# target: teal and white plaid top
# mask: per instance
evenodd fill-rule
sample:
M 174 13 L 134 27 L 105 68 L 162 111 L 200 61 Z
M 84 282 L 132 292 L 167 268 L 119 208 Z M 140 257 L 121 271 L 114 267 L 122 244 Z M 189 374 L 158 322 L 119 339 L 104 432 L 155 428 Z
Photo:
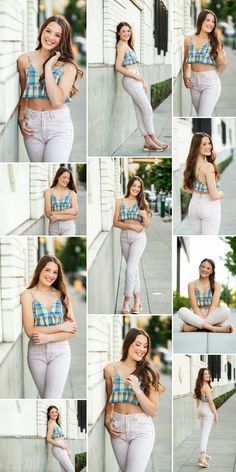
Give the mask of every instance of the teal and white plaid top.
M 124 55 L 123 64 L 121 65 L 125 66 L 130 65 L 137 64 L 139 63 L 136 52 L 130 48 L 128 48 Z
M 50 201 L 51 199 L 51 211 L 62 211 L 68 209 L 72 207 L 71 192 L 70 190 L 69 192 L 62 200 L 58 200 L 56 196 L 52 193 L 51 194 Z
M 208 187 L 206 182 L 202 182 L 199 180 L 197 178 L 193 184 L 193 190 L 197 191 L 201 193 L 207 193 L 209 192 Z M 216 184 L 216 188 L 219 192 L 220 188 L 220 184 L 217 180 Z
M 186 62 L 187 64 L 198 63 L 213 65 L 217 65 L 215 61 L 211 55 L 211 48 L 210 43 L 205 43 L 198 49 L 197 50 L 193 42 L 192 41 L 189 45 L 188 50 L 188 54 Z
M 120 206 L 119 216 L 118 220 L 120 221 L 131 220 L 137 220 L 141 222 L 142 222 L 142 217 L 139 215 L 138 214 L 139 206 L 138 208 L 138 204 L 136 201 L 129 209 L 125 203 L 124 201 L 123 201 Z
M 137 398 L 130 385 L 126 384 L 119 374 L 120 373 L 116 372 L 112 380 L 112 392 L 110 397 L 108 403 L 128 403 L 130 404 L 139 405 L 139 402 Z M 142 386 L 140 386 L 140 389 L 143 390 Z
M 60 299 L 56 299 L 53 303 L 51 307 L 49 309 L 42 305 L 40 301 L 33 297 L 33 306 L 34 326 L 49 326 L 61 324 L 64 322 L 64 307 L 61 300 Z
M 45 80 L 40 81 L 38 72 L 35 67 L 31 63 L 28 55 L 29 65 L 26 71 L 26 87 L 23 93 L 22 98 L 48 98 L 46 87 Z M 63 69 L 64 63 L 62 66 L 53 68 L 52 71 L 56 84 L 58 84 L 61 77 L 63 73 Z M 73 101 L 68 97 L 65 99 L 65 103 Z
M 208 399 L 206 395 L 201 395 L 201 396 L 200 400 L 205 403 L 209 402 L 208 401 Z
M 61 427 L 57 424 L 56 424 L 53 430 L 52 434 L 52 438 L 55 439 L 60 438 L 64 438 L 65 436 Z
M 209 289 L 203 294 L 201 293 L 199 288 L 196 285 L 195 288 L 195 294 L 197 302 L 198 307 L 201 307 L 210 306 L 212 302 L 212 293 L 211 288 L 207 288 Z

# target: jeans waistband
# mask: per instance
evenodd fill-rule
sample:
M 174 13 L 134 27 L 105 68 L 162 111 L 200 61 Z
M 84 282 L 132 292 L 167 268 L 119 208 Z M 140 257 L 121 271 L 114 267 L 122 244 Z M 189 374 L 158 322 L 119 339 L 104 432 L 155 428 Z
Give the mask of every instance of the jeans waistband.
M 151 421 L 151 417 L 144 413 L 128 414 L 121 414 L 117 412 L 114 412 L 113 415 L 114 416 L 117 418 L 119 418 L 121 420 L 131 420 L 138 421 L 140 419 L 150 419 Z
M 208 77 L 209 79 L 209 75 L 217 76 L 218 77 L 216 70 L 211 70 L 207 71 L 201 71 L 199 72 L 191 71 L 191 76 L 202 77 Z
M 213 201 L 210 196 L 209 193 L 201 193 L 193 192 L 192 197 L 193 199 L 198 200 L 199 200 L 203 198 L 205 200 Z
M 27 107 L 26 113 L 33 118 L 37 118 L 46 117 L 54 118 L 57 116 L 65 114 L 69 114 L 69 110 L 68 107 L 64 107 L 59 109 L 53 110 L 43 111 L 39 111 L 28 108 Z

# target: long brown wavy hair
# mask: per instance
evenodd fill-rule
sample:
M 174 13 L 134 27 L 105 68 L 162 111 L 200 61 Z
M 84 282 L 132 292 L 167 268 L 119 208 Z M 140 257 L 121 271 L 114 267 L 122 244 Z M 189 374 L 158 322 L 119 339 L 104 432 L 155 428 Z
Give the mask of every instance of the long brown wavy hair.
M 201 31 L 202 25 L 206 18 L 208 14 L 210 14 L 214 17 L 215 25 L 211 32 L 207 34 L 209 38 L 211 49 L 211 55 L 214 60 L 216 60 L 218 53 L 217 49 L 223 49 L 223 47 L 222 43 L 218 39 L 216 27 L 217 27 L 217 18 L 214 12 L 210 10 L 206 9 L 203 9 L 198 16 L 197 20 L 196 31 L 195 35 L 199 35 Z
M 131 177 L 129 181 L 128 181 L 126 193 L 124 197 L 124 198 L 128 198 L 130 195 L 130 190 L 134 182 L 136 181 L 140 182 L 141 186 L 140 192 L 138 194 L 136 198 L 137 198 L 138 206 L 140 210 L 144 210 L 149 214 L 147 215 L 152 216 L 152 213 L 147 202 L 145 198 L 144 189 L 144 184 L 142 179 L 138 176 L 134 176 L 132 177 Z
M 134 50 L 133 39 L 133 35 L 132 28 L 129 23 L 125 22 L 121 22 L 117 25 L 116 36 L 116 45 L 117 45 L 120 39 L 120 35 L 119 35 L 121 28 L 125 26 L 129 28 L 131 32 L 131 35 L 128 41 L 128 46 L 133 50 Z
M 209 276 L 210 287 L 213 295 L 215 290 L 215 264 L 213 260 L 208 258 L 204 258 L 201 262 L 199 266 L 199 269 L 204 262 L 208 262 L 211 266 L 212 268 L 212 272 Z
M 54 405 L 50 405 L 47 410 L 47 425 L 48 423 L 50 418 L 50 414 L 49 416 L 51 410 L 54 409 L 56 409 L 58 413 L 58 416 L 56 420 L 56 422 L 61 428 L 61 419 L 60 414 L 58 408 Z
M 213 143 L 211 137 L 207 133 L 203 132 L 197 132 L 193 135 L 189 151 L 186 162 L 186 164 L 183 176 L 184 176 L 183 183 L 183 187 L 189 189 L 193 189 L 193 184 L 196 179 L 195 171 L 196 165 L 197 160 L 199 155 L 199 149 L 203 138 L 205 137 L 209 138 L 212 147 L 211 154 L 205 157 L 207 161 L 213 164 L 215 176 L 216 181 L 219 181 L 220 175 L 219 177 L 219 172 L 218 168 L 215 163 L 216 155 L 213 148 Z
M 81 79 L 83 75 L 83 71 L 79 68 L 74 58 L 74 55 L 72 49 L 72 40 L 71 27 L 65 18 L 61 16 L 52 16 L 45 20 L 45 21 L 42 25 L 39 32 L 38 39 L 38 45 L 35 50 L 38 50 L 42 48 L 41 36 L 44 30 L 48 25 L 49 23 L 54 22 L 60 25 L 62 29 L 62 33 L 61 40 L 60 44 L 49 53 L 49 56 L 43 65 L 43 72 L 40 77 L 40 81 L 45 80 L 45 66 L 48 61 L 54 56 L 56 51 L 59 51 L 60 53 L 59 61 L 72 64 L 76 70 L 76 75 L 71 90 L 69 94 L 70 97 L 76 94 L 78 90 L 75 85 L 76 80 L 79 78 Z
M 122 350 L 122 354 L 121 361 L 125 361 L 127 358 L 130 345 L 134 342 L 138 335 L 142 335 L 146 337 L 148 346 L 147 348 L 147 352 L 140 361 L 137 362 L 136 367 L 132 374 L 137 376 L 140 381 L 144 391 L 145 395 L 149 396 L 151 385 L 157 392 L 161 393 L 165 390 L 163 385 L 160 382 L 160 376 L 158 372 L 152 368 L 149 360 L 150 356 L 151 343 L 149 335 L 143 329 L 131 328 L 127 333 L 123 342 Z
M 61 263 L 58 258 L 52 255 L 43 255 L 39 261 L 34 272 L 33 277 L 30 284 L 27 288 L 29 289 L 33 288 L 38 285 L 39 277 L 41 272 L 47 264 L 47 263 L 52 262 L 56 264 L 58 268 L 58 275 L 56 281 L 50 286 L 60 291 L 60 297 L 62 304 L 64 308 L 64 318 L 70 321 L 70 317 L 68 315 L 68 309 L 69 301 L 64 272 Z
M 203 386 L 204 382 L 203 378 L 204 376 L 204 372 L 207 370 L 210 374 L 211 376 L 210 370 L 207 368 L 200 368 L 199 373 L 198 371 L 198 376 L 196 380 L 196 383 L 194 391 L 194 396 L 192 396 L 196 399 L 201 399 L 201 390 Z M 212 388 L 211 385 L 211 380 L 210 380 L 207 382 L 210 388 Z
M 66 172 L 69 173 L 70 177 L 70 180 L 67 186 L 70 190 L 72 190 L 77 193 L 77 190 L 74 181 L 72 173 L 68 168 L 64 167 L 60 167 L 57 171 L 54 177 L 54 179 L 52 185 L 49 187 L 51 188 L 55 187 L 57 185 L 58 181 L 58 180 L 62 174 Z

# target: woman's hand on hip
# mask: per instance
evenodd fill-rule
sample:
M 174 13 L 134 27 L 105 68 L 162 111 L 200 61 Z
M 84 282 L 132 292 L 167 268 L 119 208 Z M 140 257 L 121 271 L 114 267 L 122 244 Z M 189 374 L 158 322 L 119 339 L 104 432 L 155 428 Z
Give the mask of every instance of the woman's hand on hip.
M 131 229 L 139 233 L 143 231 L 144 229 L 142 225 L 140 224 L 130 223 L 130 229 Z
M 63 323 L 62 326 L 63 327 L 62 330 L 64 332 L 72 333 L 76 333 L 77 331 L 77 327 L 75 322 L 67 321 Z
M 31 339 L 34 344 L 38 344 L 39 345 L 44 344 L 50 342 L 50 337 L 51 335 L 43 333 L 37 332 L 38 333 L 34 332 L 31 338 Z
M 33 129 L 28 127 L 27 124 L 26 118 L 25 117 L 23 118 L 18 120 L 18 122 L 22 135 L 27 138 L 28 137 L 32 137 L 34 135 L 34 131 Z
M 45 65 L 45 68 L 49 68 L 52 69 L 57 62 L 60 56 L 61 55 L 59 51 L 55 51 L 55 55 L 51 57 Z
M 185 87 L 188 88 L 188 89 L 193 87 L 193 85 L 190 78 L 189 77 L 185 77 L 183 78 Z
M 148 87 L 145 81 L 143 79 L 142 82 L 143 88 L 145 92 L 146 94 L 148 90 Z
M 110 420 L 109 420 L 105 422 L 105 426 L 109 434 L 113 437 L 119 437 L 121 435 L 121 431 L 118 431 L 115 426 L 112 419 Z

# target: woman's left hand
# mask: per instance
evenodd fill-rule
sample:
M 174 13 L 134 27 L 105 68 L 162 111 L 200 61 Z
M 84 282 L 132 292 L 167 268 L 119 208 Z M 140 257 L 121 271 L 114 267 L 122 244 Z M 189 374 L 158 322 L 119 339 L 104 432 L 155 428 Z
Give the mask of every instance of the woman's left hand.
M 34 345 L 35 344 L 40 344 L 38 345 L 44 344 L 49 342 L 51 338 L 50 335 L 43 333 L 36 332 L 32 335 L 31 339 Z
M 140 216 L 144 219 L 146 219 L 148 215 L 147 214 L 146 210 L 138 210 L 138 215 Z
M 49 218 L 51 222 L 54 222 L 59 220 L 59 216 L 58 216 L 53 213 L 52 213 L 50 217 Z
M 55 55 L 51 57 L 45 65 L 45 68 L 49 68 L 52 69 L 57 62 L 60 56 L 61 55 L 59 51 L 55 51 Z
M 143 79 L 142 82 L 143 88 L 145 92 L 146 94 L 148 90 L 148 87 L 145 81 Z
M 70 450 L 71 449 L 67 448 L 67 453 L 70 459 L 72 459 L 72 455 Z
M 131 387 L 135 394 L 136 393 L 140 391 L 140 382 L 138 378 L 133 373 L 126 378 L 126 383 L 131 386 Z

